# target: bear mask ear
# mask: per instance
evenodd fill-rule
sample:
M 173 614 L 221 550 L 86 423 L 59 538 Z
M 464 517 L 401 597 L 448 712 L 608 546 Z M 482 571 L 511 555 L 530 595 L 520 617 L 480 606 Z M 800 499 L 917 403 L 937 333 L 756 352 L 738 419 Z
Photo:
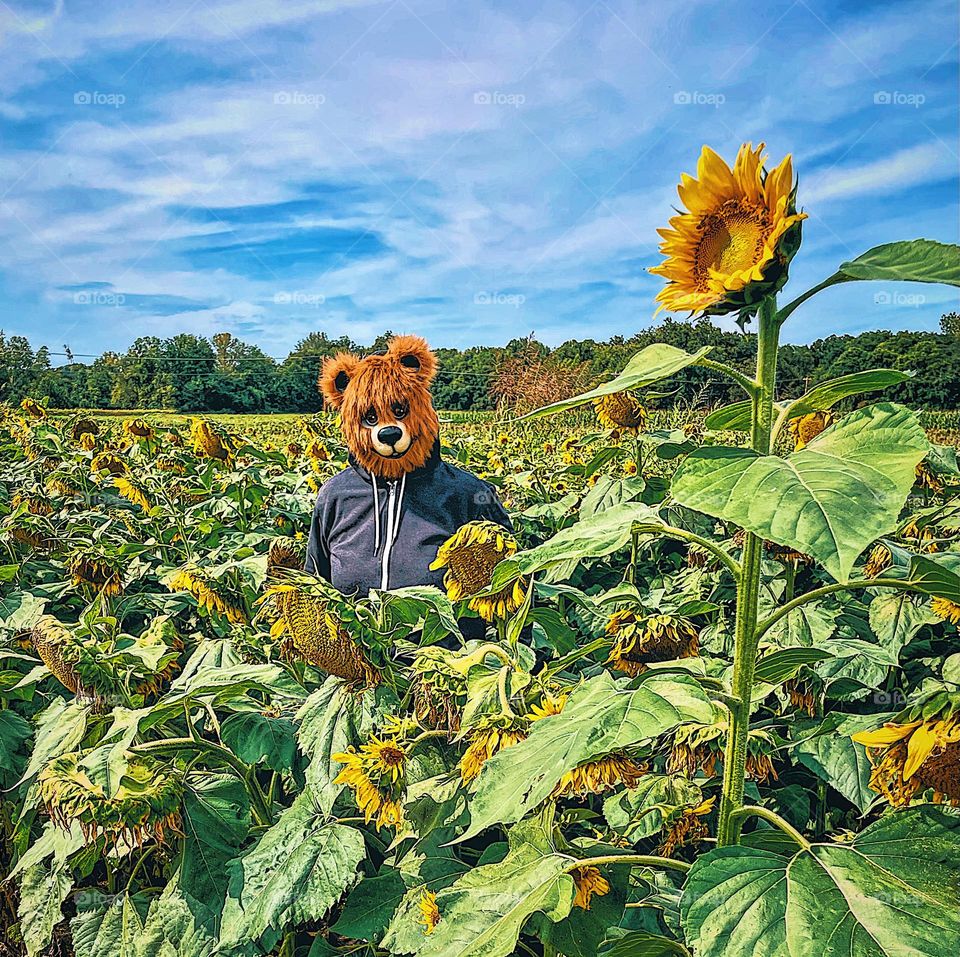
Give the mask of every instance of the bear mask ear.
M 355 373 L 360 361 L 357 357 L 350 353 L 340 353 L 333 357 L 328 357 L 324 359 L 321 370 L 319 384 L 326 403 L 331 409 L 340 410 L 343 401 L 345 391 Z
M 401 335 L 393 338 L 390 342 L 388 348 L 388 355 L 398 360 L 400 366 L 406 371 L 420 379 L 425 385 L 429 385 L 435 376 L 437 365 L 436 357 L 429 347 L 425 339 L 415 335 Z

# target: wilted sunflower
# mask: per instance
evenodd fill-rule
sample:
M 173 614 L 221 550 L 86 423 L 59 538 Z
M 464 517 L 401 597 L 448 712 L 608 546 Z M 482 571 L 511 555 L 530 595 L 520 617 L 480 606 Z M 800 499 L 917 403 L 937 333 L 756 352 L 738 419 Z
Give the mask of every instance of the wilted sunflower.
M 346 752 L 334 753 L 331 758 L 345 766 L 334 781 L 351 787 L 355 800 L 367 823 L 375 820 L 377 829 L 387 826 L 399 826 L 403 820 L 402 800 L 405 790 L 406 751 L 396 739 L 382 739 L 374 736 L 358 750 L 351 746 Z
M 892 556 L 890 550 L 886 545 L 879 543 L 872 548 L 864 567 L 864 574 L 868 577 L 872 578 L 878 576 L 890 566 L 892 562 Z
M 932 599 L 931 606 L 933 613 L 943 620 L 955 625 L 960 625 L 960 605 L 944 597 L 937 596 Z
M 790 419 L 787 426 L 789 433 L 794 440 L 796 452 L 805 448 L 808 443 L 836 421 L 835 415 L 828 411 L 815 411 L 810 413 Z
M 289 537 L 278 537 L 272 540 L 268 551 L 267 574 L 272 575 L 279 569 L 302 569 L 304 561 L 303 547 L 294 539 Z
M 798 676 L 784 682 L 783 688 L 789 696 L 790 705 L 812 717 L 816 715 L 818 692 L 815 678 L 807 676 Z
M 647 769 L 633 760 L 623 752 L 615 752 L 596 760 L 584 763 L 569 771 L 564 773 L 551 795 L 553 797 L 582 797 L 588 794 L 599 794 L 617 787 L 622 784 L 631 789 L 637 787 Z
M 190 593 L 197 601 L 200 607 L 205 608 L 209 613 L 224 616 L 232 623 L 247 623 L 248 617 L 241 600 L 220 582 L 194 563 L 189 563 L 179 568 L 167 583 L 168 589 L 172 592 L 184 591 Z
M 942 492 L 944 487 L 943 482 L 939 476 L 932 470 L 926 461 L 922 461 L 915 467 L 915 484 L 920 488 L 925 488 L 933 492 L 938 493 Z
M 47 410 L 33 399 L 26 396 L 21 402 L 20 407 L 22 411 L 32 418 L 43 419 L 47 417 Z
M 32 645 L 43 662 L 64 687 L 75 694 L 81 691 L 81 683 L 80 678 L 72 661 L 71 647 L 74 643 L 73 633 L 54 617 L 50 615 L 43 615 L 37 621 L 31 633 Z
M 469 735 L 469 744 L 459 764 L 461 777 L 465 784 L 475 779 L 479 774 L 485 762 L 495 754 L 524 740 L 528 736 L 529 720 L 502 715 L 485 719 Z
M 623 391 L 602 396 L 593 400 L 597 420 L 603 427 L 615 431 L 629 431 L 635 433 L 643 428 L 647 419 L 647 411 L 636 396 L 631 391 Z
M 569 696 L 565 693 L 555 694 L 545 693 L 542 697 L 540 703 L 532 707 L 527 717 L 532 721 L 539 720 L 561 714 Z
M 591 900 L 593 896 L 604 896 L 610 892 L 610 884 L 602 875 L 598 867 L 591 865 L 582 865 L 569 872 L 574 881 L 576 889 L 573 905 L 585 910 L 591 910 Z
M 153 438 L 154 434 L 154 430 L 147 422 L 140 418 L 136 418 L 131 420 L 126 420 L 123 425 L 123 429 L 125 434 L 136 440 L 149 440 Z
M 87 844 L 94 842 L 101 833 L 106 837 L 108 847 L 118 847 L 122 841 L 131 849 L 151 839 L 164 844 L 168 832 L 182 836 L 180 809 L 184 791 L 182 778 L 171 768 L 147 756 L 127 754 L 127 765 L 115 793 L 108 796 L 100 785 L 93 783 L 80 765 L 81 755 L 70 752 L 53 759 L 39 775 L 40 794 L 54 824 L 68 831 L 73 822 L 78 822 Z
M 96 551 L 87 546 L 76 550 L 67 561 L 67 566 L 70 572 L 74 586 L 78 588 L 85 588 L 108 597 L 119 595 L 123 591 L 124 566 L 121 560 L 112 555 Z
M 260 600 L 261 604 L 271 601 L 279 616 L 270 632 L 274 639 L 289 636 L 289 643 L 300 657 L 327 672 L 353 682 L 361 682 L 366 686 L 377 685 L 382 679 L 382 674 L 367 658 L 363 649 L 347 630 L 341 616 L 346 610 L 346 605 L 336 609 L 332 602 L 320 596 L 311 594 L 306 586 L 298 582 L 285 581 L 271 586 Z
M 516 540 L 501 526 L 491 521 L 481 520 L 465 524 L 439 547 L 437 558 L 428 566 L 432 571 L 445 567 L 444 585 L 451 602 L 469 598 L 468 606 L 488 622 L 509 616 L 523 604 L 530 579 L 522 577 L 495 594 L 471 597 L 490 587 L 494 569 L 498 563 L 516 553 L 518 546 Z
M 206 420 L 194 419 L 191 426 L 191 435 L 194 453 L 199 456 L 204 456 L 225 464 L 230 464 L 236 451 L 240 446 L 240 440 L 225 430 L 216 427 Z
M 109 472 L 114 477 L 126 474 L 128 471 L 127 463 L 112 451 L 104 451 L 95 456 L 91 462 L 91 471 L 96 474 L 105 471 Z
M 75 420 L 71 426 L 71 435 L 74 440 L 82 441 L 84 435 L 91 435 L 95 440 L 99 433 L 99 427 L 94 419 L 82 417 Z
M 36 515 L 50 515 L 53 511 L 53 507 L 46 498 L 37 495 L 24 492 L 16 492 L 11 499 L 11 506 L 15 509 L 23 505 L 29 514 Z
M 717 798 L 711 797 L 695 807 L 683 809 L 666 827 L 666 834 L 656 852 L 669 859 L 678 848 L 692 845 L 699 845 L 709 832 L 706 824 L 703 819 L 710 814 Z
M 93 434 L 89 432 L 83 432 L 79 438 L 79 443 L 84 450 L 90 452 L 94 451 L 97 445 L 97 437 Z
M 429 890 L 425 889 L 422 893 L 419 903 L 419 907 L 421 916 L 419 922 L 425 926 L 425 933 L 431 934 L 441 920 L 441 916 L 437 902 L 436 894 Z
M 606 633 L 615 640 L 608 659 L 615 669 L 634 676 L 647 670 L 648 664 L 696 656 L 698 652 L 698 632 L 690 621 L 684 617 L 666 614 L 642 616 L 629 609 L 623 609 L 614 613 L 607 622 Z
M 707 777 L 716 777 L 722 760 L 728 725 L 725 718 L 719 718 L 711 724 L 688 723 L 680 726 L 672 735 L 672 748 L 666 764 L 668 773 L 683 773 L 692 778 L 700 771 Z M 750 729 L 748 736 L 748 750 L 745 768 L 747 777 L 760 783 L 778 779 L 771 756 L 775 748 L 775 742 L 768 732 L 762 729 Z
M 433 730 L 444 730 L 451 734 L 459 731 L 462 713 L 467 701 L 467 673 L 472 662 L 463 660 L 465 656 L 434 646 L 419 649 L 412 664 L 413 682 L 411 687 L 414 713 L 419 721 L 427 728 Z
M 755 151 L 750 143 L 741 146 L 732 171 L 716 152 L 704 145 L 698 164 L 698 180 L 683 173 L 677 192 L 688 211 L 670 219 L 671 228 L 657 230 L 663 240 L 660 248 L 667 260 L 649 271 L 670 281 L 656 297 L 661 309 L 681 312 L 719 314 L 755 307 L 764 297 L 778 290 L 787 280 L 787 266 L 800 244 L 800 224 L 806 214 L 796 212 L 796 197 L 791 156 L 787 156 L 774 171 L 766 172 L 762 142 Z
M 123 498 L 137 505 L 145 511 L 149 511 L 152 505 L 148 496 L 146 484 L 140 479 L 132 475 L 114 477 L 114 481 L 118 494 Z
M 960 714 L 946 712 L 942 716 L 917 719 L 902 724 L 888 723 L 881 728 L 852 734 L 852 739 L 865 747 L 873 769 L 870 780 L 871 788 L 881 794 L 894 806 L 906 807 L 918 793 L 932 788 L 934 801 L 960 805 Z

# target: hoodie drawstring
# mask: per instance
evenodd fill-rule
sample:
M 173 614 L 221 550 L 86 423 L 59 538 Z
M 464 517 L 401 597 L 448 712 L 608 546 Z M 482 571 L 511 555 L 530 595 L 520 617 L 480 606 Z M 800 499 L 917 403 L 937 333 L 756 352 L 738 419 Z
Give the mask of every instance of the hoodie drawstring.
M 384 546 L 381 561 L 381 589 L 386 590 L 389 586 L 389 564 L 392 548 L 398 535 L 402 514 L 402 508 L 405 491 L 406 473 L 399 482 L 399 494 L 395 496 L 395 492 L 397 487 L 395 481 L 390 487 L 387 506 L 387 513 L 384 534 Z M 373 476 L 374 519 L 375 523 L 375 554 L 379 550 L 381 538 L 380 525 L 380 514 L 378 484 L 375 476 Z

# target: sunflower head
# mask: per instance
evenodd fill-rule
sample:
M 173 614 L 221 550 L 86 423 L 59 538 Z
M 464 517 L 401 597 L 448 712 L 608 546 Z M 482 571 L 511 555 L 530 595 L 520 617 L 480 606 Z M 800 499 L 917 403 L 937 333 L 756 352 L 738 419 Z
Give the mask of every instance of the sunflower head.
M 616 669 L 634 677 L 648 669 L 648 664 L 696 656 L 698 652 L 698 632 L 688 618 L 668 614 L 640 615 L 632 609 L 623 609 L 614 613 L 608 621 L 605 632 L 615 640 L 607 661 Z
M 419 922 L 424 925 L 426 935 L 432 933 L 440 921 L 441 916 L 437 901 L 436 894 L 429 890 L 425 889 L 422 893 L 419 903 L 420 917 Z
M 397 739 L 373 737 L 358 749 L 351 747 L 346 751 L 331 755 L 332 759 L 344 765 L 334 782 L 345 784 L 352 789 L 355 800 L 367 823 L 375 821 L 378 830 L 386 826 L 398 827 L 403 821 L 402 799 L 405 793 L 407 752 Z
M 637 787 L 642 777 L 646 774 L 647 768 L 639 764 L 623 752 L 615 752 L 597 760 L 584 763 L 569 771 L 564 773 L 551 795 L 553 797 L 584 797 L 589 794 L 600 794 L 622 785 L 630 789 Z
M 816 411 L 790 419 L 788 423 L 788 430 L 795 443 L 795 451 L 800 451 L 811 441 L 836 421 L 836 417 L 829 411 Z
M 172 592 L 188 592 L 196 599 L 199 606 L 211 614 L 225 617 L 230 623 L 246 623 L 248 618 L 242 598 L 234 593 L 227 585 L 194 563 L 187 563 L 176 571 L 167 582 L 168 589 Z
M 864 574 L 868 577 L 873 578 L 878 576 L 890 566 L 892 562 L 892 556 L 888 547 L 882 543 L 878 543 L 871 550 L 864 568 Z
M 573 869 L 570 874 L 574 882 L 576 890 L 573 905 L 585 910 L 591 910 L 591 901 L 593 896 L 604 896 L 610 892 L 610 884 L 602 875 L 598 867 L 586 864 Z
M 79 546 L 72 552 L 66 563 L 71 575 L 74 586 L 85 591 L 110 597 L 122 594 L 125 570 L 123 561 L 116 556 L 94 546 Z
M 444 583 L 448 597 L 453 601 L 469 599 L 468 606 L 487 621 L 507 617 L 522 605 L 529 583 L 527 578 L 521 577 L 495 594 L 478 596 L 477 593 L 488 589 L 492 581 L 494 569 L 499 562 L 515 554 L 518 547 L 516 540 L 501 526 L 491 521 L 481 520 L 465 524 L 440 546 L 436 560 L 429 566 L 431 570 L 446 568 Z
M 126 435 L 136 440 L 148 440 L 153 438 L 154 434 L 153 428 L 144 420 L 140 418 L 134 418 L 136 419 L 126 420 L 123 425 L 123 430 Z
M 276 573 L 278 569 L 302 569 L 304 560 L 303 550 L 298 542 L 293 538 L 280 536 L 272 540 L 268 551 L 267 574 L 271 575 Z
M 118 476 L 126 474 L 128 470 L 126 462 L 112 451 L 105 451 L 95 455 L 91 462 L 91 471 L 96 474 L 106 471 L 113 476 Z
M 872 767 L 870 786 L 896 807 L 906 807 L 918 794 L 931 790 L 934 801 L 960 805 L 960 715 L 949 708 L 927 717 L 921 717 L 901 723 L 891 722 L 878 729 L 855 733 L 851 739 L 865 747 Z
M 680 810 L 666 826 L 666 834 L 657 852 L 665 857 L 672 857 L 678 848 L 699 845 L 709 832 L 705 820 L 713 809 L 716 799 L 712 796 L 697 806 Z
M 80 417 L 73 421 L 71 425 L 71 436 L 74 440 L 82 442 L 84 435 L 90 435 L 95 440 L 99 434 L 99 427 L 95 420 L 85 417 Z
M 151 839 L 163 844 L 169 832 L 181 836 L 181 806 L 184 790 L 182 778 L 169 767 L 149 757 L 127 754 L 127 766 L 115 792 L 111 795 L 90 779 L 80 763 L 81 755 L 70 752 L 53 759 L 39 776 L 40 794 L 54 824 L 66 830 L 77 820 L 88 844 L 94 842 L 101 834 L 106 837 L 107 847 L 118 847 L 123 842 L 131 849 Z
M 960 625 L 960 605 L 944 597 L 937 596 L 932 599 L 931 608 L 935 615 L 943 620 L 955 625 Z
M 47 416 L 47 410 L 32 398 L 26 397 L 20 403 L 21 410 L 28 416 L 35 419 L 45 419 Z
M 191 434 L 193 450 L 196 455 L 212 459 L 224 465 L 230 465 L 233 461 L 234 455 L 241 443 L 237 437 L 205 420 L 201 419 L 194 419 L 191 426 Z
M 468 746 L 461 759 L 459 766 L 462 780 L 466 783 L 474 780 L 479 774 L 485 762 L 501 750 L 514 745 L 525 739 L 529 732 L 529 719 L 501 715 L 485 719 L 470 733 Z
M 152 506 L 149 496 L 146 483 L 140 478 L 132 474 L 114 477 L 114 484 L 119 495 L 123 498 L 138 506 L 145 511 L 149 511 Z
M 663 240 L 661 249 L 666 261 L 650 271 L 669 280 L 656 298 L 660 309 L 691 313 L 722 314 L 734 311 L 753 313 L 763 298 L 779 289 L 787 280 L 787 266 L 800 245 L 800 224 L 806 214 L 797 213 L 792 161 L 789 155 L 770 173 L 765 168 L 764 144 L 754 149 L 749 142 L 741 147 L 732 170 L 719 155 L 705 145 L 698 162 L 697 179 L 683 173 L 678 191 L 686 211 L 670 219 L 670 228 L 658 230 Z
M 915 467 L 915 483 L 917 487 L 937 493 L 943 492 L 944 487 L 942 479 L 934 472 L 926 461 L 922 461 Z
M 597 419 L 602 426 L 615 432 L 628 431 L 634 433 L 643 429 L 647 419 L 647 411 L 633 392 L 623 391 L 602 396 L 594 400 L 594 406 Z

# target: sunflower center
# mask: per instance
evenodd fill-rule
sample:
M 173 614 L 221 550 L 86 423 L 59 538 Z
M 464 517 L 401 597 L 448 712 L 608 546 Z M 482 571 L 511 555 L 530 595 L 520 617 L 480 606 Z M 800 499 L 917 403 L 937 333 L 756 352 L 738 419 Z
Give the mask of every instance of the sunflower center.
M 378 757 L 383 764 L 389 768 L 402 766 L 405 758 L 404 752 L 398 749 L 388 745 L 384 745 L 380 749 Z
M 495 565 L 504 557 L 492 543 L 476 543 L 469 547 L 459 549 L 451 556 L 450 566 L 458 581 L 462 583 L 469 595 L 489 586 Z
M 701 235 L 695 252 L 694 277 L 698 290 L 706 289 L 711 270 L 727 275 L 748 269 L 760 260 L 766 240 L 772 229 L 767 212 L 762 206 L 748 203 L 740 198 L 724 202 L 719 208 L 704 216 L 699 224 Z

